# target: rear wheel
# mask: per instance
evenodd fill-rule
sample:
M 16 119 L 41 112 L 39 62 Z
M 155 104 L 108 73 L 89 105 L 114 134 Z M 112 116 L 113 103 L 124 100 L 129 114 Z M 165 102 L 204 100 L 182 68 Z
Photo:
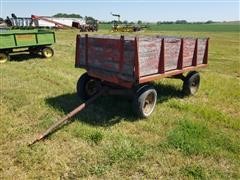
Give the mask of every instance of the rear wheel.
M 4 63 L 9 60 L 9 55 L 6 53 L 2 53 L 1 51 L 0 56 L 0 63 Z
M 183 91 L 185 95 L 192 95 L 196 94 L 199 88 L 200 82 L 200 75 L 199 73 L 195 71 L 192 71 L 188 73 L 184 80 L 183 87 Z
M 91 77 L 86 73 L 84 73 L 79 79 L 77 83 L 77 88 L 76 86 L 78 96 L 83 100 L 87 100 L 93 96 L 100 91 L 101 87 L 101 81 L 97 79 Z
M 50 47 L 46 47 L 42 49 L 42 55 L 46 58 L 51 58 L 54 54 L 54 52 L 52 48 Z
M 137 91 L 134 97 L 133 102 L 133 108 L 136 114 L 141 118 L 146 118 L 150 116 L 154 109 L 156 104 L 157 98 L 157 93 L 154 87 L 149 85 L 145 85 L 141 87 L 140 87 Z

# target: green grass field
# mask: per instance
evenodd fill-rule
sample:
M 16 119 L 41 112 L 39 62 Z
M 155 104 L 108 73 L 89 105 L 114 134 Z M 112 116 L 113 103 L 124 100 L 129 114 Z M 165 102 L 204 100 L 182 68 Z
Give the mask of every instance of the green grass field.
M 193 97 L 182 97 L 181 90 L 182 82 L 178 80 L 164 79 L 155 83 L 158 93 L 158 101 L 155 111 L 149 119 L 142 120 L 135 118 L 129 101 L 120 97 L 103 97 L 99 99 L 92 105 L 74 118 L 72 122 L 59 130 L 43 141 L 36 144 L 31 148 L 26 145 L 58 118 L 64 115 L 75 107 L 81 102 L 76 93 L 75 86 L 78 79 L 84 70 L 74 68 L 75 42 L 77 31 L 69 30 L 56 31 L 57 42 L 54 46 L 55 56 L 50 59 L 43 59 L 38 56 L 30 56 L 26 54 L 12 56 L 11 61 L 0 65 L 1 78 L 0 131 L 0 179 L 73 179 L 80 178 L 95 179 L 99 178 L 106 179 L 231 179 L 240 179 L 240 93 L 240 42 L 239 25 L 232 26 L 226 25 L 215 26 L 208 29 L 205 25 L 199 25 L 193 29 L 184 27 L 180 30 L 170 26 L 166 28 L 154 27 L 150 30 L 137 33 L 146 35 L 157 34 L 202 37 L 210 37 L 209 62 L 209 67 L 200 71 L 201 77 L 201 84 L 199 92 Z M 97 32 L 107 34 L 109 30 L 104 29 Z
M 240 25 L 236 23 L 231 23 L 227 24 L 221 23 L 214 23 L 212 24 L 172 24 L 159 24 L 161 25 L 154 24 L 150 24 L 149 29 L 151 31 L 185 31 L 202 32 L 233 32 L 240 31 Z M 100 29 L 111 30 L 112 24 L 100 24 Z

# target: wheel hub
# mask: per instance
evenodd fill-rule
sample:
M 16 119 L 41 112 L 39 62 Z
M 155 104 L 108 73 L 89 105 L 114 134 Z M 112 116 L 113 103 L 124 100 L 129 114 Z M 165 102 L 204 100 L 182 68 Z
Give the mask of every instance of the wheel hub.
M 92 80 L 88 81 L 85 87 L 85 89 L 88 95 L 91 96 L 97 93 L 98 89 L 99 89 L 98 86 L 97 82 L 95 80 Z
M 0 63 L 2 63 L 6 62 L 8 58 L 7 57 L 5 54 L 0 53 Z
M 52 55 L 52 53 L 50 49 L 46 49 L 48 50 L 45 50 L 45 53 L 46 57 L 51 57 Z
M 143 107 L 143 110 L 145 114 L 150 114 L 152 111 L 154 107 L 155 101 L 154 95 L 155 94 L 151 93 L 146 97 Z

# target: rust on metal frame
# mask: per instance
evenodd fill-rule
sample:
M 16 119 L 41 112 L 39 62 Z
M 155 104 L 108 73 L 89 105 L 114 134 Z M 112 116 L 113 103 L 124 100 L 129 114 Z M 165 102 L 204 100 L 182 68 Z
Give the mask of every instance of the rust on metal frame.
M 138 50 L 139 47 L 138 46 L 139 38 L 137 37 L 135 37 L 134 42 L 135 51 L 134 60 L 134 65 L 135 71 L 134 72 L 136 80 L 136 82 L 137 84 L 140 78 L 139 67 L 140 69 L 139 65 L 139 61 L 138 54 L 139 48 Z
M 160 75 L 161 74 L 163 74 L 165 70 L 165 45 L 164 38 L 162 38 L 161 43 L 160 55 L 159 60 L 159 67 L 158 67 Z
M 208 56 L 209 42 L 209 38 L 207 38 L 206 43 L 205 51 L 203 60 L 203 64 L 207 64 L 208 62 Z
M 193 55 L 192 66 L 197 66 L 197 62 L 198 48 L 198 37 L 195 42 L 194 54 Z
M 80 61 L 80 42 L 81 36 L 78 34 L 76 37 L 76 45 L 75 60 L 75 67 L 79 67 Z
M 185 39 L 181 38 L 181 43 L 179 53 L 178 61 L 177 65 L 177 69 L 181 69 L 179 70 L 183 69 L 183 54 L 184 44 L 184 40 Z
M 88 70 L 88 50 L 89 46 L 88 41 L 88 34 L 85 34 L 85 60 L 86 70 Z
M 201 65 L 186 67 L 181 70 L 178 70 L 178 69 L 166 72 L 163 74 L 153 74 L 155 75 L 141 77 L 139 82 L 140 84 L 148 82 L 159 79 L 172 76 L 179 74 L 181 74 L 187 71 L 189 71 L 194 70 L 198 68 L 202 68 L 207 66 L 207 64 L 199 64 Z

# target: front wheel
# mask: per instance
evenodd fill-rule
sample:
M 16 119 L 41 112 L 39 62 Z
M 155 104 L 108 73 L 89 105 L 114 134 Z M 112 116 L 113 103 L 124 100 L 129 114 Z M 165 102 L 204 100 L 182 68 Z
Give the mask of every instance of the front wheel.
M 78 96 L 83 100 L 87 100 L 99 92 L 101 88 L 101 81 L 97 79 L 91 77 L 86 73 L 84 73 L 79 79 L 77 83 L 77 88 L 76 86 Z
M 133 100 L 133 109 L 137 115 L 141 118 L 146 118 L 150 116 L 154 109 L 156 104 L 157 98 L 157 93 L 154 87 L 149 85 L 144 85 L 144 86 L 139 88 L 136 93 Z
M 200 75 L 199 73 L 195 71 L 192 71 L 187 74 L 188 75 L 184 78 L 183 87 L 183 91 L 185 95 L 192 95 L 196 94 L 199 88 L 200 82 Z
M 51 58 L 54 54 L 54 52 L 52 48 L 50 47 L 46 47 L 42 49 L 42 53 L 43 57 L 47 58 Z
M 9 55 L 6 53 L 2 53 L 1 51 L 0 56 L 0 63 L 4 63 L 8 61 L 9 59 Z

